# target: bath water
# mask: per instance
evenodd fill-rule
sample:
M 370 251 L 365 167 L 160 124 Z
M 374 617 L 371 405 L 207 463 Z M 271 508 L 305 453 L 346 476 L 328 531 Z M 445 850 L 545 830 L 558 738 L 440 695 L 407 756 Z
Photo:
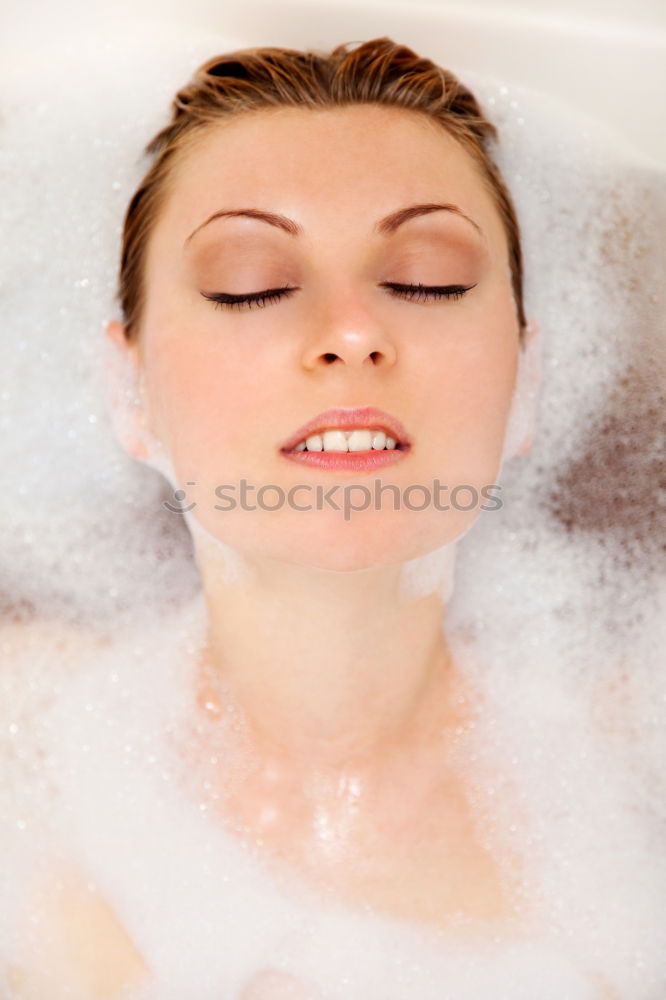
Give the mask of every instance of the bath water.
M 192 769 L 177 750 L 209 737 L 192 699 L 193 665 L 206 623 L 188 527 L 162 503 L 173 498 L 173 484 L 119 450 L 106 403 L 110 354 L 102 330 L 118 310 L 114 299 L 122 213 L 147 165 L 140 151 L 167 119 L 170 99 L 203 59 L 247 44 L 241 39 L 161 32 L 159 46 L 145 32 L 107 37 L 94 51 L 63 44 L 52 58 L 48 81 L 15 62 L 1 71 L 0 140 L 2 316 L 0 410 L 2 465 L 0 564 L 0 735 L 1 785 L 0 971 L 42 945 L 51 932 L 30 909 L 30 888 L 72 863 L 111 905 L 154 974 L 131 995 L 138 1000 L 301 998 L 508 1000 L 575 1000 L 597 996 L 587 973 L 597 971 L 623 1000 L 658 1000 L 666 994 L 666 779 L 661 765 L 666 749 L 663 438 L 666 188 L 663 168 L 638 156 L 595 123 L 540 95 L 478 75 L 463 75 L 501 135 L 495 154 L 516 204 L 523 236 L 526 313 L 538 319 L 544 346 L 538 433 L 530 454 L 503 466 L 501 510 L 484 514 L 458 546 L 454 591 L 443 624 L 455 660 L 484 694 L 473 724 L 459 732 L 455 759 L 470 788 L 481 841 L 505 859 L 505 877 L 523 879 L 514 925 L 482 938 L 461 926 L 451 934 L 330 899 L 268 863 L 259 846 L 245 843 L 215 823 L 211 776 L 220 768 L 242 773 L 248 762 L 226 750 L 230 722 L 218 726 L 219 749 Z M 414 568 L 425 580 L 435 555 Z

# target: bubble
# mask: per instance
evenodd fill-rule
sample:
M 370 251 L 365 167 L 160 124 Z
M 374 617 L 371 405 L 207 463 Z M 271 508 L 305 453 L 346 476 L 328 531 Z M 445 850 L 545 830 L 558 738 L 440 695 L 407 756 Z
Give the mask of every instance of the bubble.
M 162 503 L 185 498 L 167 457 L 156 449 L 143 465 L 121 452 L 109 412 L 101 407 L 109 372 L 102 330 L 118 309 L 114 298 L 121 214 L 145 167 L 138 153 L 165 117 L 171 96 L 202 59 L 237 44 L 213 33 L 171 36 L 165 26 L 158 43 L 109 33 L 101 47 L 62 49 L 44 101 L 44 75 L 4 68 L 0 171 L 3 185 L 2 310 L 2 490 L 0 752 L 3 761 L 0 971 L 47 932 L 32 890 L 71 863 L 83 870 L 93 892 L 108 900 L 154 970 L 156 981 L 135 986 L 136 1000 L 264 996 L 484 1000 L 499 992 L 508 1000 L 590 999 L 589 973 L 596 969 L 624 997 L 649 1000 L 664 993 L 665 786 L 664 593 L 663 413 L 666 196 L 663 171 L 599 128 L 542 96 L 468 73 L 464 77 L 500 131 L 496 156 L 516 203 L 524 243 L 526 312 L 539 320 L 543 352 L 537 436 L 529 454 L 502 465 L 503 508 L 483 516 L 454 548 L 404 567 L 406 591 L 451 595 L 445 623 L 455 659 L 484 695 L 476 717 L 456 730 L 456 764 L 470 783 L 484 839 L 503 856 L 505 879 L 520 881 L 518 927 L 531 923 L 540 930 L 475 941 L 337 903 L 280 874 L 219 822 L 221 768 L 242 781 L 253 761 L 240 750 L 235 715 L 210 696 L 208 716 L 194 716 L 190 695 L 206 620 L 190 532 L 203 531 L 191 518 L 171 516 Z M 238 554 L 201 534 L 200 543 L 213 546 L 228 579 L 241 579 L 247 568 Z M 130 406 L 136 386 L 120 377 Z M 218 726 L 211 744 L 202 726 Z

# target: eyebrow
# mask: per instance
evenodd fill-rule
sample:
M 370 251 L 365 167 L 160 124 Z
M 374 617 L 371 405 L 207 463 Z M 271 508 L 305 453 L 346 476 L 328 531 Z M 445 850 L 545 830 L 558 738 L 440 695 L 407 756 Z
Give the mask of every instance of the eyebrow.
M 457 206 L 450 203 L 426 203 L 406 207 L 395 212 L 378 221 L 372 229 L 376 234 L 386 236 L 392 235 L 399 227 L 411 219 L 438 211 L 444 211 L 456 214 L 466 220 L 483 238 L 484 234 L 478 224 Z M 220 218 L 244 216 L 261 221 L 280 229 L 291 236 L 300 236 L 303 232 L 303 228 L 293 220 L 283 215 L 252 208 L 218 210 L 193 231 L 186 239 L 185 247 L 197 232 L 213 221 Z

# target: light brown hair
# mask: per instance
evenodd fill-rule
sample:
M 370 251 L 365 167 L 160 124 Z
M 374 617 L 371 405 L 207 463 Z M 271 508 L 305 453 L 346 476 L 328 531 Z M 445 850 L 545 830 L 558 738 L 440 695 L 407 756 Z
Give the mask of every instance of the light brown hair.
M 519 226 L 510 194 L 488 147 L 490 140 L 497 140 L 497 128 L 483 116 L 475 96 L 451 73 L 385 36 L 362 43 L 350 50 L 351 42 L 337 46 L 330 54 L 273 47 L 247 48 L 211 58 L 200 66 L 190 83 L 177 92 L 172 104 L 172 119 L 147 145 L 145 153 L 156 157 L 132 198 L 125 215 L 118 294 L 128 341 L 137 337 L 145 297 L 144 274 L 147 244 L 164 199 L 175 163 L 196 137 L 217 124 L 251 111 L 286 107 L 324 109 L 361 104 L 376 104 L 417 111 L 442 126 L 472 157 L 500 215 L 506 233 L 513 290 L 518 316 L 520 339 L 524 342 L 525 318 L 522 293 L 523 275 Z

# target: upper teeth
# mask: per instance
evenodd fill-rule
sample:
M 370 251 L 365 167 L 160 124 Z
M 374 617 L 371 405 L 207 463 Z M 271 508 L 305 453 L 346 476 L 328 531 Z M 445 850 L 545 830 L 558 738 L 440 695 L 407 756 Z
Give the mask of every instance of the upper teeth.
M 356 452 L 372 450 L 392 449 L 396 448 L 396 440 L 381 430 L 367 429 L 355 429 L 350 431 L 334 430 L 327 430 L 320 434 L 311 435 L 297 445 L 295 450 L 343 452 Z

